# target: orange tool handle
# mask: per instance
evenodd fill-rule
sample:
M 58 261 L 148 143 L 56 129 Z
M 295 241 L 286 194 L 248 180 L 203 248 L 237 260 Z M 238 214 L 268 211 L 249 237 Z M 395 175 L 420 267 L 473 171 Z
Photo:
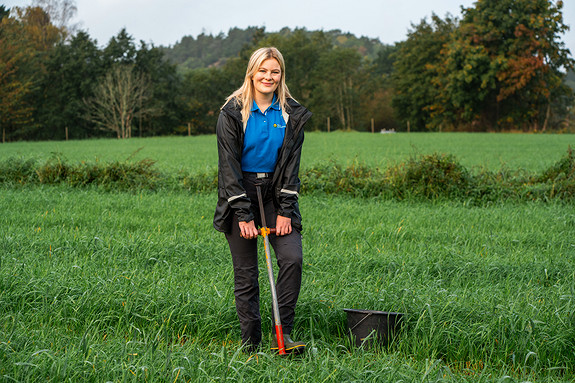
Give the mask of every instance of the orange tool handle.
M 268 235 L 270 234 L 274 234 L 274 235 L 276 234 L 276 230 L 275 228 L 262 228 L 258 233 L 258 235 L 262 235 L 262 230 L 266 230 L 267 229 L 267 233 Z

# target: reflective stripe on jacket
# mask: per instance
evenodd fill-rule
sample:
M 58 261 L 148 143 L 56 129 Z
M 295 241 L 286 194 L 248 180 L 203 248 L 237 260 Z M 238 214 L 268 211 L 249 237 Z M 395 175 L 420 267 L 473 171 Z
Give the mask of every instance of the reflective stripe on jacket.
M 226 104 L 221 110 L 216 127 L 218 150 L 218 200 L 214 217 L 213 225 L 216 230 L 223 232 L 231 231 L 232 214 L 236 213 L 238 220 L 248 222 L 255 219 L 250 209 L 251 203 L 243 186 L 243 174 L 241 168 L 241 159 L 244 136 L 244 127 L 241 116 L 240 107 L 232 101 Z M 302 146 L 304 139 L 304 125 L 311 116 L 311 112 L 292 99 L 288 99 L 288 117 L 284 141 L 280 150 L 273 177 L 274 195 L 273 201 L 278 215 L 291 218 L 293 227 L 301 231 L 301 216 L 298 204 L 298 198 L 300 187 L 299 170 Z

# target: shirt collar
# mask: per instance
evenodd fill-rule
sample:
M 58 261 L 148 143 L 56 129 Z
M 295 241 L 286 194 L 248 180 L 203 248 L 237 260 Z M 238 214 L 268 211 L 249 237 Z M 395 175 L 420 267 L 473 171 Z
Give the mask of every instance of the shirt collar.
M 279 100 L 276 94 L 274 93 L 273 99 L 270 108 L 272 108 L 276 110 L 280 110 L 280 107 Z
M 274 93 L 271 106 L 269 108 L 277 110 L 281 110 L 278 98 L 276 94 Z M 257 104 L 254 99 L 252 105 L 251 112 L 257 111 L 259 108 Z

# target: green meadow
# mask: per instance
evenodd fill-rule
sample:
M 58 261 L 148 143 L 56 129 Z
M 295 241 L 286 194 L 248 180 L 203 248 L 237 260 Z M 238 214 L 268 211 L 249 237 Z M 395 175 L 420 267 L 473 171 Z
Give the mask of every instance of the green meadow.
M 391 163 L 399 162 L 417 154 L 445 153 L 452 154 L 465 166 L 470 168 L 477 167 L 498 170 L 503 167 L 513 169 L 519 168 L 534 171 L 541 171 L 561 158 L 566 153 L 568 146 L 575 147 L 575 135 L 557 135 L 466 133 L 413 133 L 379 134 L 335 132 L 329 134 L 320 132 L 311 132 L 306 134 L 302 159 L 302 168 L 312 167 L 329 160 L 345 165 L 354 162 L 385 168 Z M 12 157 L 36 158 L 45 160 L 55 153 L 71 161 L 122 161 L 129 158 L 137 160 L 148 158 L 155 160 L 159 168 L 171 171 L 183 169 L 196 171 L 217 168 L 217 156 L 216 139 L 214 135 L 187 137 L 135 138 L 128 140 L 100 140 L 37 142 L 18 142 L 3 145 L 0 149 L 0 161 Z
M 263 255 L 260 264 L 265 339 L 259 354 L 243 353 L 239 340 L 239 327 L 234 307 L 232 263 L 224 236 L 211 228 L 216 191 L 198 193 L 171 188 L 115 190 L 109 188 L 0 183 L 0 363 L 0 382 L 66 381 L 123 382 L 569 382 L 575 380 L 575 208 L 570 201 L 555 200 L 531 202 L 503 201 L 476 206 L 452 200 L 391 200 L 380 197 L 360 198 L 316 191 L 299 195 L 304 219 L 304 278 L 293 336 L 308 342 L 308 350 L 302 356 L 282 358 L 268 351 L 271 328 L 271 305 Z M 332 162 L 384 168 L 418 154 L 451 153 L 468 169 L 521 169 L 527 172 L 542 172 L 560 160 L 575 142 L 574 135 L 468 134 L 410 134 L 307 133 L 302 163 L 304 169 Z M 72 163 L 152 159 L 163 172 L 202 172 L 216 168 L 215 136 L 194 137 L 56 142 L 16 143 L 0 145 L 0 162 L 16 157 L 44 160 L 57 153 Z M 349 339 L 344 308 L 404 312 L 404 325 L 389 346 L 357 347 Z

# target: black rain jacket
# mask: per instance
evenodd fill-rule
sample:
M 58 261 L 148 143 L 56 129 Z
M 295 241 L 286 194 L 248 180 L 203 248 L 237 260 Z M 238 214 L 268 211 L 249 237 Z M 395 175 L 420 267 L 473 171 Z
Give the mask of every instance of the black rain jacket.
M 237 215 L 239 221 L 249 222 L 255 218 L 250 208 L 251 203 L 243 186 L 243 174 L 241 168 L 241 160 L 244 137 L 244 128 L 240 108 L 235 102 L 228 102 L 221 110 L 217 124 L 218 164 L 218 200 L 213 223 L 215 229 L 222 232 L 231 232 L 232 214 Z M 302 231 L 301 218 L 298 201 L 300 187 L 299 172 L 302 146 L 304 139 L 304 125 L 313 113 L 292 99 L 288 99 L 287 122 L 285 135 L 273 175 L 273 184 L 274 190 L 273 201 L 277 214 L 283 216 L 291 218 L 293 228 Z M 287 114 L 282 110 L 283 116 Z

